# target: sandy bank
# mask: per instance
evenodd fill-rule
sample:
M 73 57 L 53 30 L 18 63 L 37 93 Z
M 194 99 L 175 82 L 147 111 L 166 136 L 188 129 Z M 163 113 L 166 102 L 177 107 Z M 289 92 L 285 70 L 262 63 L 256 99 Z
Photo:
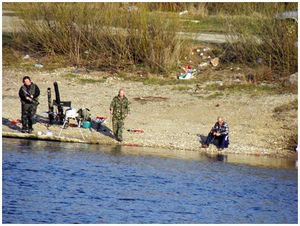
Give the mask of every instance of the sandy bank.
M 144 85 L 140 82 L 125 81 L 106 74 L 98 72 L 87 74 L 79 74 L 75 77 L 69 78 L 64 76 L 73 69 L 68 68 L 50 72 L 40 71 L 24 72 L 7 68 L 3 68 L 3 86 L 2 91 L 3 95 L 2 128 L 3 134 L 18 133 L 18 126 L 12 126 L 9 120 L 20 119 L 20 103 L 17 93 L 23 76 L 28 74 L 41 89 L 40 103 L 37 114 L 39 120 L 34 126 L 35 136 L 38 131 L 45 133 L 50 130 L 57 137 L 61 129 L 58 125 L 47 127 L 47 91 L 47 87 L 53 88 L 53 82 L 58 81 L 62 101 L 72 101 L 72 106 L 77 109 L 87 107 L 91 110 L 92 117 L 101 116 L 108 117 L 105 130 L 93 131 L 70 127 L 62 131 L 61 136 L 70 139 L 77 139 L 81 142 L 107 144 L 118 144 L 109 134 L 111 126 L 110 116 L 108 110 L 110 102 L 117 92 L 119 88 L 124 87 L 131 104 L 131 115 L 126 119 L 124 135 L 125 144 L 148 147 L 157 147 L 181 150 L 189 150 L 199 152 L 217 152 L 216 148 L 212 145 L 208 150 L 200 148 L 200 137 L 206 136 L 216 119 L 217 115 L 223 115 L 230 126 L 230 146 L 225 153 L 256 155 L 264 155 L 293 158 L 297 158 L 297 154 L 286 149 L 282 143 L 286 122 L 280 121 L 273 121 L 274 108 L 294 100 L 298 96 L 293 94 L 250 96 L 252 95 L 237 95 L 221 96 L 213 98 L 203 98 L 201 92 L 206 92 L 204 88 L 199 94 L 195 94 L 189 90 L 183 90 L 175 89 L 176 85 L 159 86 L 155 85 Z M 125 130 L 139 128 L 143 129 L 145 133 L 133 133 Z M 140 101 L 145 97 L 162 97 L 160 98 L 153 98 L 148 101 Z M 297 123 L 296 117 L 289 123 Z M 55 92 L 52 91 L 52 98 Z M 92 82 L 88 79 L 93 78 Z

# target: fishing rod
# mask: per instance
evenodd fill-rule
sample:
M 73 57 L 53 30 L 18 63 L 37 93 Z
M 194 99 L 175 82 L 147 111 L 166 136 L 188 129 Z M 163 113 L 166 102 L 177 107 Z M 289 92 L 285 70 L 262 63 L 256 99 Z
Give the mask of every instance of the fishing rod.
M 54 121 L 55 117 L 54 116 L 54 109 L 51 97 L 51 89 L 49 86 L 47 89 L 48 106 L 48 112 L 49 124 L 52 125 Z
M 58 86 L 58 84 L 56 81 L 52 84 L 54 85 L 55 96 L 56 100 L 55 98 L 55 104 L 57 107 L 58 112 L 57 114 L 58 120 L 60 124 L 64 124 L 65 115 L 64 115 L 62 102 L 61 102 L 60 98 L 60 94 Z
M 26 97 L 28 97 L 30 101 L 36 104 L 37 105 L 39 105 L 39 102 L 35 99 L 34 99 L 30 93 L 23 88 L 22 87 L 22 91 L 25 93 Z
M 31 102 L 36 103 L 34 104 L 38 105 L 41 103 L 37 102 L 39 101 L 31 97 L 32 96 L 28 91 L 23 88 L 21 88 L 24 93 L 26 96 L 27 97 L 29 98 Z M 20 86 L 16 83 L 12 81 L 11 81 L 15 86 L 19 87 Z

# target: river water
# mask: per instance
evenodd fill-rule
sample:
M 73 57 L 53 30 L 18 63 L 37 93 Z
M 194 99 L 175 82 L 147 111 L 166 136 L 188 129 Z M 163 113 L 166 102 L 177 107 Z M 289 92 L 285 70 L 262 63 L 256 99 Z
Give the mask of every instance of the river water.
M 227 156 L 204 157 L 198 153 L 198 158 L 181 153 L 174 156 L 165 156 L 150 149 L 143 149 L 135 147 L 105 146 L 10 139 L 4 139 L 2 156 L 3 162 L 3 188 L 2 217 L 3 223 L 297 223 L 298 189 L 298 173 L 293 163 L 274 166 L 266 165 L 254 166 L 250 164 L 230 163 Z

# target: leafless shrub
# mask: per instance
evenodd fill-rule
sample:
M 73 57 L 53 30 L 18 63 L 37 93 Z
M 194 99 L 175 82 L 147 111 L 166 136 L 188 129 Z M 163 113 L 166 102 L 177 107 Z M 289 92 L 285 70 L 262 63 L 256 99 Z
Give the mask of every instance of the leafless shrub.
M 297 54 L 298 49 L 296 45 L 297 41 L 297 25 L 294 21 L 280 20 L 275 17 L 276 13 L 282 12 L 285 9 L 283 4 L 268 3 L 270 4 L 261 4 L 262 8 L 259 9 L 259 13 L 256 12 L 256 16 L 247 17 L 243 15 L 228 17 L 228 25 L 227 34 L 230 40 L 236 40 L 231 43 L 231 47 L 227 58 L 253 66 L 262 65 L 269 67 L 273 74 L 284 76 L 297 72 L 298 61 Z M 269 79 L 270 73 L 266 73 L 267 79 Z M 280 76 L 276 78 L 279 79 Z
M 137 4 L 133 11 L 129 4 L 123 3 L 23 3 L 18 5 L 23 21 L 23 28 L 24 32 L 19 33 L 18 39 L 18 46 L 32 52 L 38 52 L 45 55 L 64 55 L 74 65 L 113 70 L 134 67 L 137 65 L 142 66 L 152 71 L 166 72 L 170 68 L 175 66 L 179 58 L 183 43 L 176 36 L 177 22 L 175 18 L 167 19 L 162 19 L 150 13 L 146 4 Z

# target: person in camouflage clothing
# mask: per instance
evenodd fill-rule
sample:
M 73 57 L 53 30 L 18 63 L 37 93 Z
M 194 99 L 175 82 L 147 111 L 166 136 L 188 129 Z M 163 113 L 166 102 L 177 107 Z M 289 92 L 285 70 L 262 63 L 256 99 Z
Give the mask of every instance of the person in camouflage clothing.
M 21 101 L 21 109 L 22 127 L 21 132 L 26 133 L 31 133 L 33 130 L 33 126 L 32 128 L 33 122 L 33 118 L 36 113 L 38 103 L 38 96 L 40 95 L 40 91 L 38 86 L 31 81 L 30 77 L 26 76 L 23 79 L 23 84 L 20 88 L 19 92 L 19 96 Z
M 127 116 L 129 113 L 129 102 L 126 96 L 125 97 L 125 93 L 124 89 L 120 89 L 118 94 L 119 95 L 114 97 L 110 105 L 110 112 L 112 115 L 112 120 L 113 132 L 115 137 L 117 141 L 122 142 L 123 139 L 122 134 L 124 125 L 124 121 Z

